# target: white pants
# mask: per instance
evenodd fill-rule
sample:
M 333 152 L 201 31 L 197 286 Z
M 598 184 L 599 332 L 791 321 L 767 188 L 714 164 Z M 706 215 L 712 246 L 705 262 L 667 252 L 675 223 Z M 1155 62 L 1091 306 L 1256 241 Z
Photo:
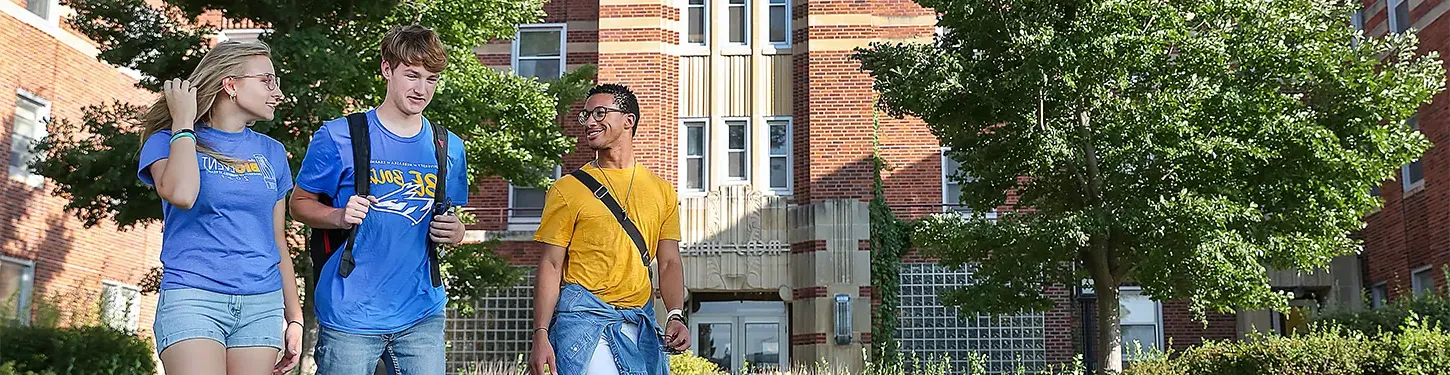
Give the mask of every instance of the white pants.
M 619 375 L 618 369 L 611 351 L 605 338 L 601 336 L 596 349 L 593 354 L 586 368 L 586 375 Z M 638 325 L 630 323 L 621 323 L 620 330 L 633 342 L 638 342 L 638 335 L 641 329 Z

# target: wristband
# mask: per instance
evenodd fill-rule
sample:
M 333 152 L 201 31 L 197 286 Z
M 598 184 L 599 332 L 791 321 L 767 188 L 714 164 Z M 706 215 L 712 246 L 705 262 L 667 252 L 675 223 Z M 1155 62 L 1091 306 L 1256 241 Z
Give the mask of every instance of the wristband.
M 288 325 L 292 324 L 296 324 L 300 327 L 305 329 L 305 325 L 300 321 L 294 320 L 289 320 L 288 323 Z
M 537 334 L 539 331 L 543 331 L 547 333 L 548 329 L 547 328 L 539 327 L 541 328 L 536 328 L 530 333 L 533 334 Z
M 171 138 L 170 142 L 174 143 L 176 141 L 182 138 L 190 138 L 195 142 L 197 139 L 194 131 L 190 129 L 185 129 L 175 132 Z

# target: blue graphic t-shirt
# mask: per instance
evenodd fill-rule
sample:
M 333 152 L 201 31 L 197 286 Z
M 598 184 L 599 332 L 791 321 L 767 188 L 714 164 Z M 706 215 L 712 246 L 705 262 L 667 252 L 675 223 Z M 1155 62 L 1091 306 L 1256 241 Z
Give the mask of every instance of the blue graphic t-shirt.
M 371 207 L 358 232 L 353 252 L 356 268 L 346 279 L 337 272 L 341 251 L 334 252 L 322 268 L 316 291 L 316 314 L 322 326 L 354 334 L 386 334 L 399 332 L 428 317 L 443 311 L 446 301 L 445 289 L 432 286 L 427 250 L 427 236 L 433 215 L 432 210 L 437 179 L 437 162 L 430 122 L 424 118 L 422 131 L 411 137 L 402 137 L 385 128 L 379 121 L 374 110 L 367 113 L 370 131 L 370 190 L 379 202 Z M 334 207 L 344 207 L 349 197 L 355 195 L 350 131 L 345 117 L 325 123 L 313 136 L 298 176 L 297 185 L 304 190 L 333 198 Z M 466 205 L 468 185 L 462 140 L 449 132 L 448 198 L 453 206 Z
M 185 210 L 175 207 L 163 199 L 164 222 L 161 258 L 163 265 L 162 289 L 195 288 L 224 294 L 243 295 L 273 292 L 283 287 L 278 266 L 281 259 L 276 241 L 274 207 L 292 188 L 291 172 L 283 145 L 273 139 L 250 129 L 231 133 L 198 124 L 195 131 L 201 142 L 222 154 L 242 162 L 235 165 L 227 164 L 200 152 L 196 153 L 199 170 L 199 190 L 193 207 Z M 146 184 L 155 186 L 150 167 L 158 161 L 169 158 L 171 131 L 163 130 L 146 139 L 140 155 L 138 177 Z

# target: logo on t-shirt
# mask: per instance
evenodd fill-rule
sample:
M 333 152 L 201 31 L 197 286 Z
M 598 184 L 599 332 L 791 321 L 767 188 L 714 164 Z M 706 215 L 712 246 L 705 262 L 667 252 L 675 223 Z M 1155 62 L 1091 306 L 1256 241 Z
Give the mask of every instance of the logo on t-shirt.
M 370 183 L 374 190 L 383 194 L 375 194 L 380 202 L 373 206 L 373 210 L 400 215 L 409 219 L 413 225 L 417 225 L 427 218 L 432 208 L 437 178 L 436 174 L 427 172 L 423 168 L 430 168 L 436 170 L 436 166 L 427 166 L 409 163 L 380 161 L 374 161 L 373 165 L 386 164 L 397 168 L 371 168 Z
M 277 181 L 276 176 L 268 162 L 266 157 L 260 154 L 254 154 L 251 160 L 244 160 L 238 163 L 225 163 L 205 154 L 199 154 L 199 163 L 202 170 L 208 173 L 222 176 L 236 181 L 249 181 L 253 177 L 261 177 L 269 189 L 276 189 Z

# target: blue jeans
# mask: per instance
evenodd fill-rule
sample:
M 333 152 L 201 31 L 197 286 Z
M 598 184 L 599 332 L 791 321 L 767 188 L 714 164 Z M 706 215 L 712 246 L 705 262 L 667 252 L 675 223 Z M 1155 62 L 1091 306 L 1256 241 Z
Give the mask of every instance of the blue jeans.
M 445 343 L 444 339 L 445 315 L 441 313 L 427 318 L 412 326 L 394 334 L 370 335 L 354 334 L 321 327 L 315 352 L 319 375 L 373 375 L 378 358 L 382 358 L 389 375 L 441 375 L 445 373 Z
M 663 353 L 663 348 L 651 301 L 641 308 L 620 309 L 603 302 L 591 292 L 577 284 L 566 284 L 561 290 L 554 317 L 548 335 L 555 352 L 555 358 L 559 368 L 556 372 L 561 375 L 585 375 L 601 339 L 605 341 L 612 355 L 619 374 L 630 375 L 667 375 L 667 359 Z M 621 325 L 632 324 L 639 330 L 637 337 L 631 337 L 621 330 Z

